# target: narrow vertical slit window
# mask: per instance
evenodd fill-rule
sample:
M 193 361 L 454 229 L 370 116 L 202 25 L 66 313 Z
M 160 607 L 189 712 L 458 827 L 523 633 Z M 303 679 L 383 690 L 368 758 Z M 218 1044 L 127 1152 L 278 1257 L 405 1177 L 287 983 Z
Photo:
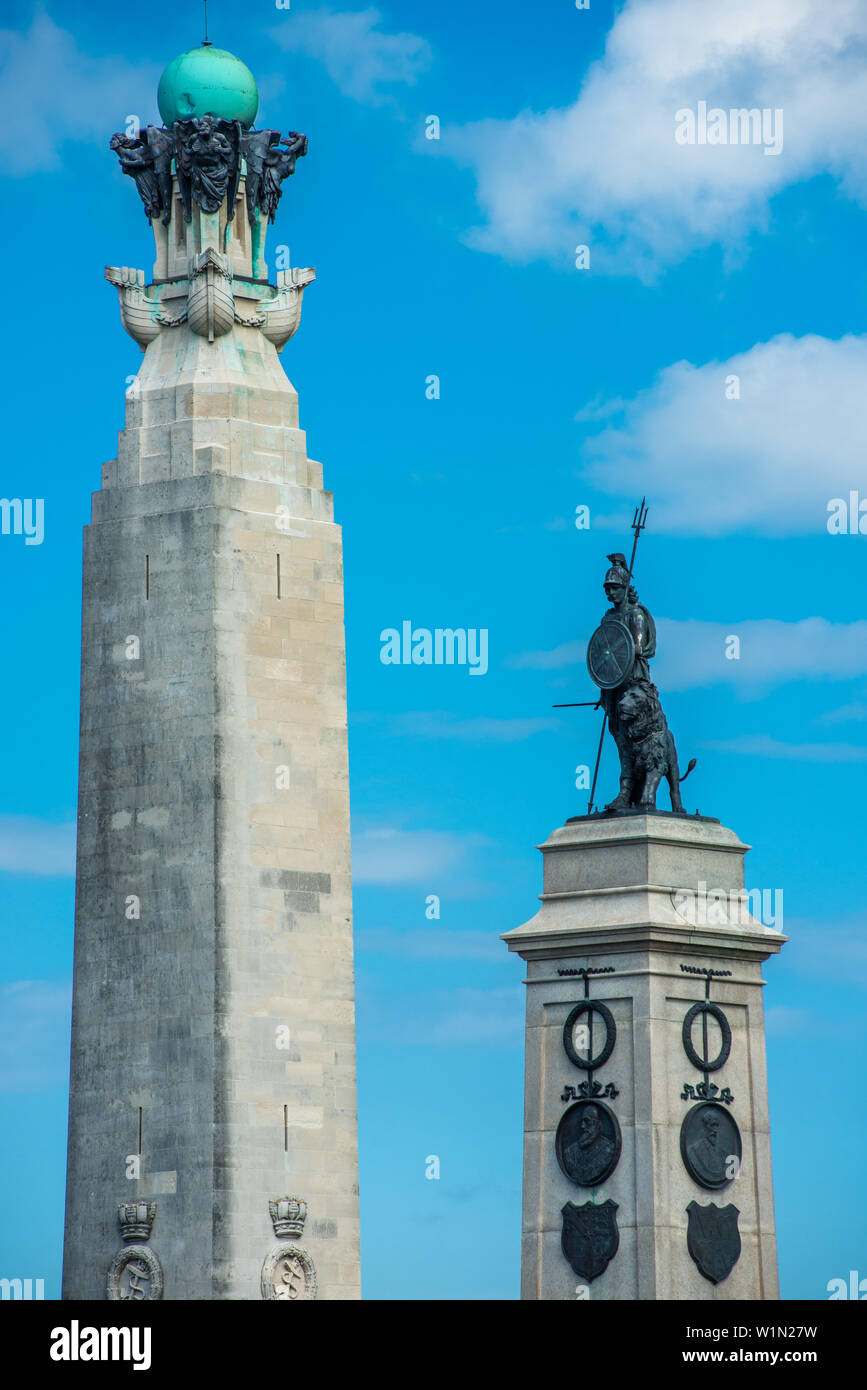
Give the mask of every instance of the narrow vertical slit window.
M 288 1153 L 288 1105 L 284 1104 L 283 1111 L 284 1143 L 284 1151 Z
M 281 599 L 281 573 L 280 554 L 278 552 L 276 558 L 276 589 L 277 597 Z
M 146 594 L 145 592 L 146 599 L 149 599 L 149 554 L 146 554 L 145 579 L 145 586 Z
M 142 1107 L 138 1107 L 138 1153 L 140 1157 L 142 1154 Z

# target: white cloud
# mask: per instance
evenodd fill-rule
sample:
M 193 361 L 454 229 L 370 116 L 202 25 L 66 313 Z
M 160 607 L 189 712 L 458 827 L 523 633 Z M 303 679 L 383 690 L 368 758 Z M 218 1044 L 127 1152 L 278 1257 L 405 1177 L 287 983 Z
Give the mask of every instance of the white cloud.
M 161 68 L 148 64 L 134 65 L 117 56 L 93 57 L 80 50 L 73 35 L 59 27 L 40 7 L 27 34 L 0 29 L 0 108 L 5 114 L 0 127 L 0 154 L 6 174 L 23 175 L 61 167 L 60 150 L 65 141 L 79 141 L 104 146 L 106 158 L 114 159 L 107 147 L 111 132 L 123 129 L 127 115 L 136 114 L 142 124 L 155 117 L 157 84 Z
M 469 234 L 473 245 L 516 259 L 546 256 L 571 267 L 576 242 L 592 245 L 592 267 L 652 275 L 659 266 L 679 261 L 697 246 L 720 242 L 727 246 L 767 222 L 769 201 L 780 188 L 829 171 L 851 197 L 867 199 L 867 8 L 862 0 L 729 0 L 723 5 L 696 5 L 695 0 L 630 0 L 614 18 L 603 58 L 589 69 L 576 101 L 569 107 L 476 122 L 449 133 L 448 144 L 437 148 L 472 168 L 486 224 Z M 783 109 L 783 152 L 773 157 L 754 145 L 679 145 L 674 138 L 676 112 L 702 101 L 724 108 Z
M 867 720 L 867 701 L 855 701 L 826 712 L 820 716 L 820 722 L 830 724 L 848 722 L 861 722 Z
M 721 752 L 778 759 L 824 763 L 850 763 L 867 761 L 867 747 L 848 744 L 819 743 L 797 744 L 784 742 L 767 735 L 737 737 L 731 740 L 707 741 L 701 746 Z
M 786 1006 L 776 1006 L 765 1009 L 765 1019 L 766 1031 L 769 1036 L 796 1036 L 803 1037 L 813 1035 L 824 1026 L 822 1021 L 810 1010 L 794 1008 Z
M 0 871 L 19 875 L 62 876 L 75 875 L 76 824 L 53 824 L 29 817 L 0 815 Z
M 410 932 L 385 928 L 364 930 L 357 934 L 357 947 L 362 951 L 411 959 L 436 960 L 476 960 L 488 962 L 499 961 L 503 954 L 503 947 L 496 932 L 443 930 L 437 923 L 426 922 L 424 928 Z
M 808 679 L 843 680 L 867 674 L 867 620 L 836 624 L 818 616 L 791 622 L 769 619 L 733 620 L 727 624 L 689 620 L 656 619 L 659 655 L 653 661 L 652 675 L 662 689 L 677 690 L 727 683 L 751 694 L 790 681 Z M 574 642 L 549 650 L 527 651 L 510 658 L 510 665 L 528 668 L 554 669 L 577 665 L 584 660 L 585 644 Z M 740 659 L 725 657 L 728 637 L 737 636 L 740 642 Z M 593 689 L 588 680 L 588 699 Z
M 769 619 L 732 620 L 730 624 L 662 619 L 657 621 L 659 657 L 653 663 L 661 685 L 667 689 L 688 689 L 722 682 L 753 691 L 803 679 L 845 680 L 867 673 L 867 620 L 838 624 L 817 616 L 791 622 Z M 736 635 L 740 642 L 740 659 L 726 659 L 726 638 Z
M 63 1084 L 68 1077 L 71 986 L 69 981 L 37 981 L 16 981 L 0 987 L 0 1089 L 7 1091 L 29 1091 Z
M 477 744 L 486 742 L 507 743 L 522 741 L 535 735 L 559 730 L 562 726 L 558 719 L 551 717 L 527 718 L 500 718 L 480 716 L 462 719 L 447 711 L 419 711 L 388 718 L 390 731 L 428 739 L 453 739 Z
M 838 983 L 867 985 L 867 921 L 863 914 L 856 914 L 830 923 L 799 920 L 787 924 L 786 930 L 791 940 L 783 949 L 782 961 L 810 979 L 822 978 Z
M 506 659 L 505 666 L 514 669 L 555 669 L 578 664 L 584 660 L 586 651 L 586 642 L 578 640 L 561 644 L 554 649 L 530 651 L 517 654 Z
M 410 831 L 382 826 L 368 828 L 354 833 L 352 843 L 353 882 L 392 886 L 404 884 L 419 884 L 428 887 L 429 892 L 438 891 L 434 878 L 462 868 L 471 852 L 491 843 L 486 837 L 472 834 L 465 835 L 436 831 Z
M 524 1003 L 521 984 L 517 979 L 513 985 L 490 989 L 463 987 L 386 997 L 377 992 L 374 983 L 361 974 L 358 1002 L 359 1031 L 369 1041 L 392 1043 L 400 1046 L 441 1047 L 492 1047 L 521 1049 L 524 1029 Z
M 812 335 L 797 339 L 786 333 L 730 358 L 697 366 L 685 361 L 666 366 L 652 386 L 627 402 L 611 402 L 611 412 L 620 418 L 584 442 L 581 477 L 604 493 L 629 500 L 646 493 L 651 500 L 654 530 L 712 536 L 743 530 L 763 535 L 827 534 L 829 501 L 859 489 L 867 501 L 867 414 L 864 385 L 867 375 L 867 338 L 850 335 L 835 341 Z M 727 399 L 726 380 L 733 375 L 739 378 L 740 399 Z M 854 537 L 834 536 L 836 545 L 852 544 Z M 594 516 L 594 524 L 606 525 L 614 518 Z M 607 406 L 592 412 L 603 419 Z
M 394 98 L 382 90 L 383 86 L 415 85 L 418 75 L 429 67 L 432 59 L 431 47 L 422 37 L 409 33 L 388 33 L 380 31 L 383 15 L 376 9 L 336 12 L 324 8 L 310 13 L 292 13 L 287 22 L 271 30 L 271 34 L 276 43 L 285 50 L 303 53 L 320 61 L 334 83 L 343 94 L 365 104 L 378 105 L 393 102 Z
M 524 1003 L 520 985 L 488 990 L 461 988 L 450 991 L 441 1014 L 431 1029 L 431 1041 L 448 1046 L 487 1045 L 520 1046 L 523 1038 L 524 1026 Z

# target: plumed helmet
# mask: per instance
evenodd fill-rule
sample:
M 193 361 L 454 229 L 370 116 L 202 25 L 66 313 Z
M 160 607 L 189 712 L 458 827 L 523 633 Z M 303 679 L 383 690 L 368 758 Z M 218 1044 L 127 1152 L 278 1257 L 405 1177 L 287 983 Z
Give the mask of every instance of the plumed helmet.
M 611 567 L 605 574 L 604 584 L 615 583 L 621 585 L 627 585 L 629 574 L 624 554 L 616 552 L 608 555 L 607 559 L 611 562 Z

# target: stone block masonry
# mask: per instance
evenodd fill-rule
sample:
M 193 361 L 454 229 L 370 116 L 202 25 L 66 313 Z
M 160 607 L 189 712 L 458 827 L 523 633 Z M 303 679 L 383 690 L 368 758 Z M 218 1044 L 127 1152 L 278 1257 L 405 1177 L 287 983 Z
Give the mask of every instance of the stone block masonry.
M 107 1272 L 120 1246 L 119 1203 L 157 1203 L 149 1244 L 161 1263 L 165 1299 L 259 1299 L 263 1262 L 276 1241 L 268 1202 L 288 1194 L 304 1199 L 309 1217 L 300 1241 L 313 1263 L 318 1299 L 360 1297 L 352 932 L 341 535 L 319 465 L 308 459 L 294 390 L 260 329 L 242 323 L 210 343 L 181 323 L 149 342 L 140 374 L 127 393 L 127 418 L 116 459 L 106 464 L 85 535 L 79 821 L 69 1150 L 63 1297 L 104 1300 Z
M 637 814 L 578 818 L 553 833 L 541 848 L 545 862 L 541 909 L 531 920 L 502 938 L 527 962 L 522 1297 L 531 1300 L 771 1300 L 778 1299 L 761 966 L 787 939 L 741 910 L 745 845 L 720 823 L 696 817 Z M 703 884 L 737 904 L 733 919 L 699 925 L 678 907 Z

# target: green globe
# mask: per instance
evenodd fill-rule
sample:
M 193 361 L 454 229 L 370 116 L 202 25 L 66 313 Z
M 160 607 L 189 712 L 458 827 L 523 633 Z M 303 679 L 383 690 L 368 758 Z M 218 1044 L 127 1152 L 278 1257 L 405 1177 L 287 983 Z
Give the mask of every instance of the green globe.
M 242 61 L 229 52 L 209 45 L 203 45 L 179 55 L 170 62 L 160 78 L 157 95 L 159 111 L 166 128 L 176 121 L 210 114 L 229 120 L 239 120 L 247 129 L 252 125 L 257 113 L 259 100 L 257 84 L 251 71 Z

